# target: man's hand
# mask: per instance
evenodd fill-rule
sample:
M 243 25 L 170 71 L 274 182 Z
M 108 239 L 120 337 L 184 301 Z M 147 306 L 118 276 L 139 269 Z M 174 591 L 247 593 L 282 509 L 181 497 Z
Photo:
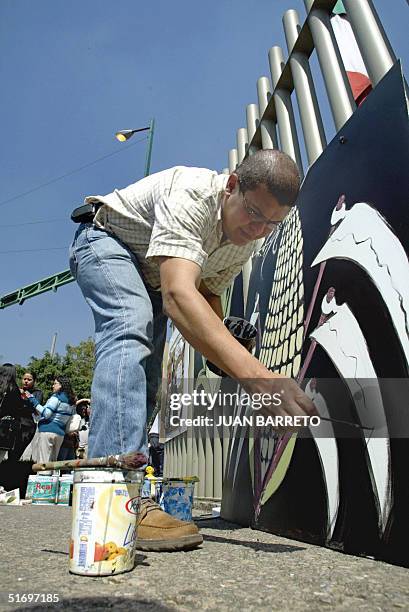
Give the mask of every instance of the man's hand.
M 265 408 L 268 414 L 275 416 L 310 416 L 317 415 L 317 411 L 310 400 L 299 387 L 294 380 L 271 372 L 236 341 L 199 291 L 201 270 L 199 266 L 192 261 L 170 257 L 160 259 L 161 287 L 165 312 L 173 321 L 186 340 L 203 355 L 232 378 L 239 381 L 248 393 L 265 393 L 271 395 L 282 392 L 282 403 L 278 406 L 271 405 Z
M 300 417 L 304 417 L 319 416 L 316 408 L 312 402 L 299 386 L 296 381 L 279 374 L 270 373 L 271 377 L 248 382 L 249 394 L 253 393 L 266 394 L 266 400 L 260 409 L 260 413 L 265 416 Z M 281 433 L 284 431 L 297 431 L 299 427 L 294 426 L 292 427 L 276 428 Z M 268 396 L 273 399 L 268 401 Z

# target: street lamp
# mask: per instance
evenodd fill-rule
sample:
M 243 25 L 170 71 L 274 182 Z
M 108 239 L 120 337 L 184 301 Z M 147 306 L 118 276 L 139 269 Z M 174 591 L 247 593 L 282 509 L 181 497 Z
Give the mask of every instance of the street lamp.
M 145 131 L 149 131 L 148 140 L 147 150 L 146 154 L 145 169 L 144 176 L 148 176 L 150 172 L 151 155 L 152 149 L 154 129 L 154 119 L 151 119 L 150 124 L 148 127 L 139 128 L 135 129 L 127 129 L 118 131 L 115 136 L 119 142 L 124 142 L 130 139 L 135 133 Z

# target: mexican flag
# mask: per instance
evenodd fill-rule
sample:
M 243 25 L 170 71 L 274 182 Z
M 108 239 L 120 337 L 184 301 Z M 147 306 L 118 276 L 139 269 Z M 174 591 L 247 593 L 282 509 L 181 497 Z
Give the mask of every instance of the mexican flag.
M 338 0 L 332 12 L 331 22 L 334 33 L 351 87 L 355 101 L 358 107 L 362 103 L 370 92 L 372 88 L 366 69 L 344 7 L 342 1 Z

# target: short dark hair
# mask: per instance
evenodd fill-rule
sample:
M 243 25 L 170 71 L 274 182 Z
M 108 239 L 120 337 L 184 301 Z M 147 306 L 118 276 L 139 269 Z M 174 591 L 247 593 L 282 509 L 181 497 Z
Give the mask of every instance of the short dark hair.
M 61 385 L 61 391 L 64 392 L 67 396 L 69 400 L 69 405 L 74 405 L 76 401 L 76 397 L 71 385 L 70 379 L 66 376 L 62 375 L 56 375 L 55 378 Z
M 35 371 L 27 370 L 23 373 L 23 377 L 27 374 L 31 375 L 33 379 L 33 383 L 35 383 L 37 378 Z
M 265 185 L 269 193 L 275 197 L 280 205 L 285 206 L 294 206 L 300 187 L 300 176 L 297 166 L 290 156 L 278 150 L 272 149 L 265 149 L 248 156 L 237 168 L 234 172 L 238 176 L 240 191 L 244 193 L 249 190 L 254 190 L 261 184 Z

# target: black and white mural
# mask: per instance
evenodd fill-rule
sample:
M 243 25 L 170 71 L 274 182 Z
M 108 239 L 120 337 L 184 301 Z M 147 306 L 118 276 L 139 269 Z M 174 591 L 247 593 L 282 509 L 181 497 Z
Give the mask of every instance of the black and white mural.
M 223 494 L 222 517 L 244 524 L 352 553 L 369 555 L 409 566 L 409 343 L 409 192 L 408 185 L 409 149 L 408 112 L 401 67 L 398 62 L 358 109 L 312 167 L 305 178 L 297 204 L 278 233 L 270 237 L 253 259 L 245 317 L 258 327 L 259 335 L 256 355 L 270 369 L 293 377 L 305 388 L 323 417 L 332 418 L 301 437 L 296 434 L 280 436 L 270 429 L 232 437 Z M 240 290 L 234 288 L 229 314 L 241 316 Z

